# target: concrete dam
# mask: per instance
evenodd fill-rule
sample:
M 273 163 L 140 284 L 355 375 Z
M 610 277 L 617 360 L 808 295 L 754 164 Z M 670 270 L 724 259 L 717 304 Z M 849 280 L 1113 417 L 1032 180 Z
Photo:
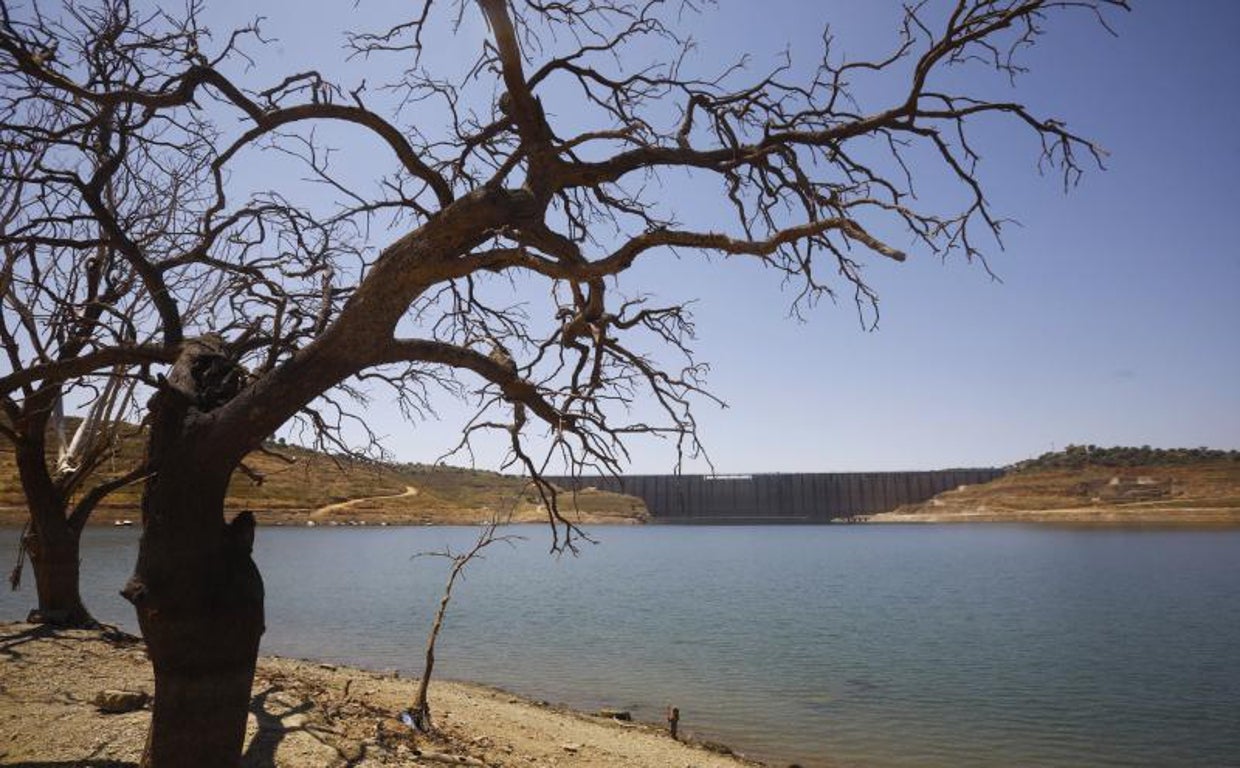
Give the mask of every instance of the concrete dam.
M 644 500 L 653 522 L 718 524 L 791 523 L 821 523 L 854 520 L 906 504 L 923 502 L 940 493 L 964 485 L 982 484 L 1005 474 L 1000 469 L 976 468 L 909 472 L 822 473 L 729 475 L 629 475 L 617 477 L 557 477 L 547 478 L 566 489 L 594 488 L 637 496 Z

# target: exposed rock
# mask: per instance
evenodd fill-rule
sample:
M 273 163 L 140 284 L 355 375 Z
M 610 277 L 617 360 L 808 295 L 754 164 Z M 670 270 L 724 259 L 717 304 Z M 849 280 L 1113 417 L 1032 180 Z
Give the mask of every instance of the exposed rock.
M 598 717 L 609 718 L 622 721 L 632 721 L 632 716 L 631 711 L 615 709 L 605 708 L 598 711 Z
M 296 712 L 281 719 L 281 727 L 286 731 L 301 729 L 305 728 L 309 723 L 311 719 L 304 713 L 300 712 Z
M 98 693 L 94 700 L 94 704 L 98 710 L 105 713 L 114 714 L 130 712 L 141 709 L 146 705 L 150 698 L 146 692 L 142 691 L 112 690 L 103 690 Z
M 359 761 L 365 756 L 366 747 L 364 743 L 360 741 L 348 740 L 343 740 L 336 747 L 341 757 L 350 763 L 354 763 Z

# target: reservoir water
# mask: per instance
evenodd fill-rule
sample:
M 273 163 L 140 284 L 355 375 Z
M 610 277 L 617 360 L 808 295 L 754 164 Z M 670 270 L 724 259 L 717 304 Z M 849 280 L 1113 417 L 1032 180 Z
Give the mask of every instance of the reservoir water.
M 638 718 L 659 722 L 668 703 L 681 707 L 683 729 L 776 765 L 831 766 L 1240 766 L 1240 532 L 979 526 L 621 527 L 598 529 L 579 557 L 547 555 L 549 536 L 542 526 L 512 527 L 525 541 L 492 547 L 458 587 L 439 646 L 436 674 L 497 685 L 522 694 L 585 709 L 630 708 Z M 255 553 L 266 582 L 269 626 L 261 652 L 340 662 L 416 675 L 427 629 L 447 571 L 444 559 L 410 557 L 419 551 L 467 547 L 475 535 L 469 528 L 262 528 Z M 99 528 L 85 534 L 83 560 L 86 599 L 98 618 L 136 630 L 132 611 L 116 594 L 133 566 L 138 530 Z M 29 577 L 21 592 L 0 596 L 0 619 L 21 619 L 34 600 Z M 18 531 L 2 529 L 0 552 L 12 552 Z

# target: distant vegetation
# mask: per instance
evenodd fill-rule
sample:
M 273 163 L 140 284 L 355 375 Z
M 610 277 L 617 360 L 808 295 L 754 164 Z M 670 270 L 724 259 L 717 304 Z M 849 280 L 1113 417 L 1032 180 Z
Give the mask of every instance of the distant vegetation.
M 427 523 L 474 524 L 496 515 L 517 522 L 546 521 L 547 514 L 535 489 L 522 477 L 452 466 L 372 461 L 309 450 L 278 439 L 265 444 L 265 451 L 252 453 L 244 462 L 252 475 L 237 471 L 231 481 L 225 507 L 231 514 L 244 508 L 256 512 L 260 524 L 355 524 L 359 523 L 422 524 Z M 563 496 L 564 514 L 582 522 L 636 522 L 645 520 L 648 514 L 640 498 L 593 490 Z M 0 524 L 19 524 L 25 521 L 25 504 L 11 446 L 0 440 Z M 121 519 L 136 519 L 142 486 L 138 483 L 117 491 L 102 503 L 92 521 L 106 524 Z M 100 469 L 104 478 L 122 474 L 142 455 L 145 432 L 134 425 L 122 431 L 118 454 Z M 70 433 L 78 421 L 67 419 Z
M 1154 449 L 1148 446 L 1105 448 L 1093 445 L 1073 445 L 1012 466 L 1004 476 L 984 484 L 963 486 L 943 493 L 924 503 L 909 505 L 876 517 L 878 522 L 994 522 L 1217 526 L 1240 526 L 1240 451 L 1203 448 Z
M 1104 447 L 1093 445 L 1070 445 L 1060 451 L 1046 453 L 1036 458 L 1016 463 L 1010 468 L 1017 472 L 1059 469 L 1083 469 L 1089 467 L 1124 467 L 1183 466 L 1206 462 L 1227 461 L 1240 462 L 1240 451 L 1212 449 L 1203 447 L 1164 449 L 1147 446 L 1133 447 L 1124 446 Z

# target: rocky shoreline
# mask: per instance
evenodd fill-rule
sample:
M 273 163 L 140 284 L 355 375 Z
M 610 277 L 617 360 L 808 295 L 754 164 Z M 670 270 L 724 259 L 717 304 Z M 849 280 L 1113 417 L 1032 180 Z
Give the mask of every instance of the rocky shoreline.
M 739 768 L 759 765 L 718 747 L 673 740 L 664 729 L 597 714 L 591 715 L 530 701 L 502 691 L 468 683 L 432 681 L 430 700 L 436 728 L 434 735 L 415 733 L 399 715 L 412 702 L 418 681 L 354 668 L 266 656 L 258 662 L 242 766 L 288 768 L 462 765 L 498 768 L 575 765 L 584 768 Z M 55 630 L 34 624 L 0 624 L 0 765 L 121 767 L 137 765 L 151 711 L 144 695 L 154 690 L 142 640 L 115 631 Z

